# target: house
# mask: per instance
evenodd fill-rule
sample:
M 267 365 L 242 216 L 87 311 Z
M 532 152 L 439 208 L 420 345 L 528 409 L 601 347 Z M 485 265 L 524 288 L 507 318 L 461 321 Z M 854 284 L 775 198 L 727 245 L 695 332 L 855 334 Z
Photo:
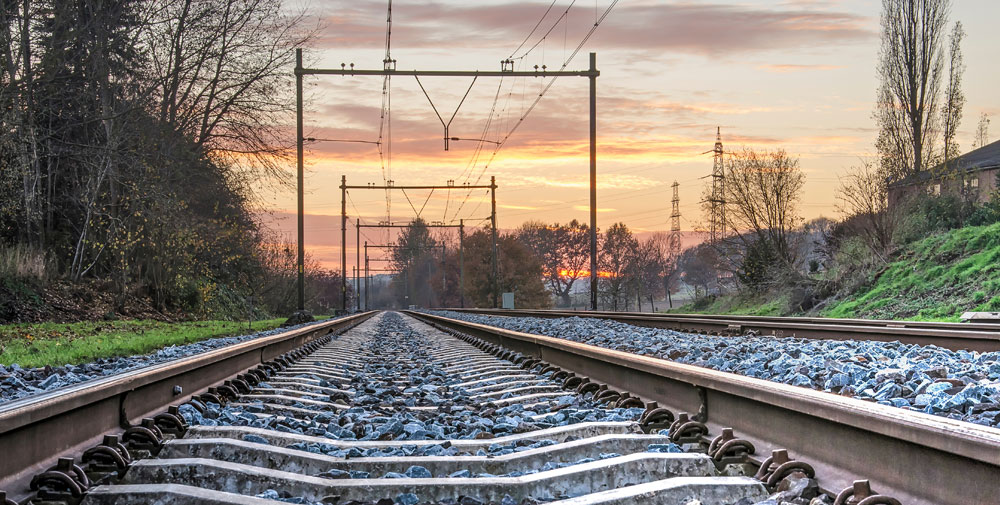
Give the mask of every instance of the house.
M 988 201 L 997 187 L 997 178 L 1000 173 L 1000 140 L 964 154 L 950 161 L 948 170 L 942 164 L 909 176 L 888 185 L 889 205 L 894 206 L 903 199 L 922 192 L 932 195 L 950 194 L 966 197 L 980 203 Z

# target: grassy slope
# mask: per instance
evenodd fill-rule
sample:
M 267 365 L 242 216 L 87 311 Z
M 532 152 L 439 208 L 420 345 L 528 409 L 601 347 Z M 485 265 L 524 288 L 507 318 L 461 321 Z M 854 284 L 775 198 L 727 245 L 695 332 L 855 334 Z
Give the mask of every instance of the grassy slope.
M 73 323 L 37 323 L 0 325 L 0 363 L 7 365 L 16 363 L 24 367 L 54 366 L 89 362 L 97 358 L 143 354 L 171 345 L 186 344 L 210 338 L 248 333 L 247 322 L 229 321 L 200 321 L 173 323 L 145 320 L 123 320 L 119 321 L 96 321 Z M 275 328 L 285 319 L 271 319 L 254 322 L 253 331 Z
M 912 244 L 868 287 L 827 307 L 820 315 L 832 317 L 896 318 L 903 319 L 957 321 L 964 311 L 1000 311 L 1000 223 L 987 226 L 962 228 L 932 236 Z
M 1000 311 L 1000 223 L 987 226 L 962 228 L 934 235 L 910 245 L 868 286 L 839 300 L 832 300 L 818 315 L 822 317 L 958 321 L 964 311 Z M 794 316 L 803 314 L 786 312 L 786 301 L 783 295 L 771 295 L 750 298 L 739 295 L 724 296 L 711 301 L 689 304 L 671 311 L 681 313 Z
M 759 316 L 784 316 L 785 298 L 772 296 L 759 298 L 753 297 L 746 297 L 739 295 L 731 295 L 717 298 L 710 301 L 693 302 L 665 312 L 677 313 L 714 314 L 725 314 Z

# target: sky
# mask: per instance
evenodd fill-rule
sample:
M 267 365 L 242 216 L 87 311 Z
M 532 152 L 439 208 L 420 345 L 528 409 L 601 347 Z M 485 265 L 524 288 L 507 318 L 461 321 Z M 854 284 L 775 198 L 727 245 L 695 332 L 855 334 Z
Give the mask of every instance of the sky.
M 806 180 L 799 208 L 802 218 L 835 217 L 838 179 L 872 153 L 876 130 L 871 117 L 875 95 L 880 2 L 872 0 L 817 0 L 697 2 L 622 0 L 613 7 L 566 69 L 586 70 L 589 52 L 597 53 L 598 224 L 602 229 L 619 220 L 640 234 L 670 230 L 671 183 L 678 181 L 682 231 L 696 230 L 705 222 L 700 203 L 710 170 L 717 126 L 725 148 L 783 149 L 798 159 Z M 417 215 L 429 221 L 483 225 L 491 207 L 487 190 L 461 190 L 462 183 L 487 184 L 496 176 L 498 227 L 511 230 L 526 221 L 563 222 L 588 219 L 589 129 L 588 78 L 561 77 L 531 106 L 551 78 L 515 78 L 393 77 L 384 95 L 382 77 L 306 76 L 305 137 L 382 143 L 318 141 L 306 145 L 306 251 L 327 267 L 339 266 L 341 176 L 350 184 L 455 185 L 453 190 L 392 192 L 390 203 L 384 190 L 351 189 L 346 208 L 352 223 L 407 222 Z M 560 69 L 612 0 L 393 1 L 390 52 L 398 70 L 499 70 L 502 59 L 513 58 L 516 70 Z M 314 1 L 297 3 L 320 28 L 306 52 L 307 67 L 339 68 L 343 62 L 361 69 L 380 69 L 385 55 L 387 0 Z M 1000 2 L 993 0 L 954 0 L 949 20 L 962 22 L 965 32 L 964 118 L 957 139 L 963 151 L 969 149 L 981 113 L 990 114 L 994 124 L 992 139 L 1000 138 L 1000 34 L 992 21 L 1000 17 Z M 294 238 L 295 190 L 272 189 L 263 196 L 271 226 Z M 361 242 L 386 243 L 394 237 L 386 231 L 366 227 Z M 443 125 L 453 115 L 448 136 L 464 138 L 443 151 Z M 348 231 L 349 270 L 355 263 L 354 226 Z

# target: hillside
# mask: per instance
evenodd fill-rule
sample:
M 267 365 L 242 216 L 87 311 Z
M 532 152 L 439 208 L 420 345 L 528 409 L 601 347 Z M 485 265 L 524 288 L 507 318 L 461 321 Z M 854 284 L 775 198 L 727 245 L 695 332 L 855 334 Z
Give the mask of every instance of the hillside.
M 934 235 L 909 245 L 867 286 L 841 300 L 829 303 L 818 315 L 830 317 L 848 318 L 909 319 L 956 321 L 964 311 L 1000 311 L 1000 223 L 992 225 L 960 228 Z
M 962 313 L 968 311 L 1000 311 L 1000 223 L 990 225 L 960 228 L 938 233 L 905 246 L 895 254 L 892 261 L 854 292 L 838 295 L 821 301 L 812 312 L 804 313 L 788 309 L 795 288 L 778 288 L 775 292 L 752 296 L 737 294 L 702 299 L 675 309 L 670 312 L 773 316 L 816 316 L 840 318 L 900 319 L 946 321 L 958 321 Z

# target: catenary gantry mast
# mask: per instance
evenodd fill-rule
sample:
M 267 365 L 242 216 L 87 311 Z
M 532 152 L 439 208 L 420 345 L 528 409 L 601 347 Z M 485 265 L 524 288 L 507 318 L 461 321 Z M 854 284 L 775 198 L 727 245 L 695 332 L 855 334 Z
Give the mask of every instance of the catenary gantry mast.
M 491 277 L 490 282 L 494 308 L 498 307 L 499 291 L 496 204 L 496 177 L 491 175 L 490 185 L 478 185 L 464 184 L 460 186 L 455 186 L 450 182 L 446 186 L 422 185 L 399 186 L 390 181 L 383 185 L 368 184 L 351 186 L 346 184 L 346 176 L 342 176 L 340 188 L 342 193 L 341 218 L 342 237 L 341 244 L 341 261 L 342 271 L 346 271 L 347 254 L 346 249 L 347 214 L 346 208 L 347 190 L 354 189 L 397 190 L 402 191 L 428 189 L 489 189 L 491 197 L 491 212 L 490 216 L 492 245 L 491 250 Z M 450 224 L 430 222 L 425 225 L 429 228 L 458 228 L 460 236 L 460 262 L 462 262 L 461 250 L 464 237 L 464 220 L 460 220 L 459 224 Z M 359 219 L 356 224 L 360 243 L 360 228 L 408 228 L 410 224 L 399 224 L 391 222 L 380 222 L 376 224 L 361 224 Z M 342 279 L 342 310 L 346 310 L 346 279 Z M 464 289 L 464 281 L 459 287 Z M 460 268 L 464 267 L 463 263 Z

